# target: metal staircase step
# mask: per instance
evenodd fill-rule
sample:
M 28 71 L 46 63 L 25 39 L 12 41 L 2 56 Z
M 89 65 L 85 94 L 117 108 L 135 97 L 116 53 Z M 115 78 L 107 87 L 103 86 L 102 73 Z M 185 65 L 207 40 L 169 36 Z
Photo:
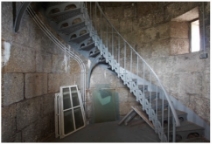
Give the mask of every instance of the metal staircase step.
M 176 110 L 175 110 L 178 117 L 180 121 L 181 122 L 188 120 L 187 119 L 187 113 L 182 111 Z M 168 114 L 168 110 L 166 110 L 168 109 L 164 110 L 164 121 L 167 121 L 168 119 L 168 115 L 169 117 L 169 120 L 172 120 L 173 113 L 172 115 L 171 111 L 169 115 Z M 160 111 L 158 111 L 158 119 L 161 120 L 162 118 L 162 112 Z
M 145 97 L 146 98 L 150 101 L 151 99 L 151 101 L 156 98 L 157 93 L 156 92 L 146 91 L 145 93 L 144 91 Z
M 201 136 L 204 134 L 204 128 L 193 123 L 188 121 L 184 121 L 184 123 L 183 121 L 179 127 L 176 127 L 176 140 L 177 142 L 188 139 L 189 137 L 190 139 L 190 136 L 200 137 Z M 170 138 L 172 138 L 172 134 L 173 130 L 171 126 L 170 132 L 169 130 Z M 164 130 L 166 133 L 167 128 L 165 126 Z
M 82 47 L 79 49 L 82 50 L 89 51 L 95 48 L 95 44 L 93 43 L 90 44 Z
M 49 17 L 51 20 L 57 23 L 58 23 L 70 18 L 71 17 L 77 16 L 77 15 L 81 14 L 81 10 L 79 7 L 78 9 L 65 11 L 56 13 L 54 14 L 50 14 Z
M 137 79 L 134 79 L 133 77 L 132 81 L 136 83 L 134 84 L 137 84 Z
M 78 43 L 78 44 L 85 40 L 90 38 L 90 37 L 89 33 L 87 33 L 85 34 L 80 36 L 76 38 L 70 40 L 70 42 Z
M 204 130 L 204 128 L 193 123 L 188 121 L 184 121 L 186 122 L 182 122 L 180 126 L 175 129 L 178 131 L 189 131 L 200 130 Z
M 154 99 L 151 103 L 152 108 L 155 110 L 158 109 L 156 110 L 161 110 L 162 108 L 163 100 L 161 99 Z M 166 100 L 164 100 L 164 110 L 168 105 L 168 101 Z
M 59 3 L 48 5 L 48 9 L 53 11 L 45 15 L 49 20 L 53 21 L 52 25 L 62 37 L 67 37 L 66 41 L 71 44 L 73 43 L 75 47 L 74 48 L 78 51 L 84 56 L 89 59 L 95 61 L 94 63 L 103 63 L 107 64 L 106 60 L 101 54 L 105 53 L 101 52 L 96 48 L 95 43 L 98 44 L 102 40 L 96 37 L 91 38 L 90 35 L 96 36 L 96 30 L 92 30 L 89 34 L 87 30 L 82 36 L 79 31 L 83 29 L 89 30 L 87 28 L 92 26 L 92 23 L 89 23 L 89 21 L 85 20 L 86 12 L 83 15 L 81 10 L 83 9 L 82 5 L 76 4 L 76 9 L 60 9 L 60 11 L 55 10 L 62 7 L 67 5 L 63 3 L 61 6 L 59 1 Z M 146 104 L 154 110 L 157 110 L 157 116 L 159 121 L 162 120 L 161 110 L 164 109 L 164 118 L 163 120 L 168 119 L 168 115 L 167 111 L 168 101 L 166 100 L 159 99 L 159 95 L 158 92 L 152 92 L 148 91 L 148 85 L 142 85 L 138 84 L 138 79 L 130 79 L 133 77 L 128 77 L 126 71 L 118 68 L 120 71 L 118 75 L 120 75 L 126 85 L 127 80 L 131 84 L 127 87 L 138 88 L 144 93 L 146 98 L 151 104 L 151 107 L 148 102 Z M 179 139 L 186 139 L 190 133 L 195 133 L 202 134 L 204 129 L 201 127 L 190 122 L 186 121 L 187 114 L 184 112 L 176 110 L 176 112 L 180 120 L 182 119 L 181 126 L 176 128 L 176 133 Z M 110 64 L 114 67 L 111 61 L 113 57 L 110 53 L 110 56 L 104 56 L 110 58 L 108 62 Z M 152 118 L 151 114 L 147 111 L 149 119 Z M 172 114 L 170 111 L 170 120 L 172 120 Z M 113 68 L 109 65 L 108 70 Z M 165 130 L 167 126 L 164 122 Z M 141 104 L 145 106 L 145 103 L 142 102 Z M 172 126 L 171 129 L 170 134 L 172 134 Z M 76 19 L 80 18 L 80 22 Z M 136 89 L 136 96 L 138 94 Z M 96 58 L 90 58 L 94 56 Z M 97 45 L 101 47 L 102 45 Z M 107 49 L 103 51 L 108 51 Z M 93 22 L 95 21 L 90 20 Z M 72 39 L 69 38 L 72 37 Z
M 68 26 L 64 28 L 61 28 L 59 31 L 59 32 L 67 35 L 72 33 L 80 29 L 81 29 L 86 26 L 85 23 L 86 22 L 82 22 L 77 24 L 69 26 Z
M 98 59 L 98 63 L 106 63 L 106 59 L 102 56 L 101 55 Z
M 143 93 L 143 91 L 147 91 L 148 89 L 148 85 L 138 85 L 138 87 Z
M 96 57 L 99 53 L 100 55 L 100 52 L 96 47 L 90 51 L 89 54 L 90 57 Z

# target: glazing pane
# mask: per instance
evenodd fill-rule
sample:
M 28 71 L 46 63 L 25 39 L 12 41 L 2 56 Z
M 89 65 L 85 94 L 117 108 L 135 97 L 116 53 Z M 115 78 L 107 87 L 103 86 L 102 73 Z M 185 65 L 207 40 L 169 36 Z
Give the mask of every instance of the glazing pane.
M 79 100 L 77 91 L 76 87 L 71 87 L 72 96 L 73 104 L 74 107 L 79 105 Z
M 64 114 L 64 128 L 65 134 L 67 134 L 73 131 L 74 129 L 74 127 L 72 115 L 72 108 L 71 110 L 65 111 Z
M 80 106 L 79 108 L 75 108 L 74 110 L 74 114 L 75 120 L 76 129 L 81 127 L 85 124 L 84 123 L 83 119 L 82 114 Z
M 71 108 L 71 102 L 70 95 L 69 88 L 63 88 L 63 108 L 64 110 L 70 108 Z

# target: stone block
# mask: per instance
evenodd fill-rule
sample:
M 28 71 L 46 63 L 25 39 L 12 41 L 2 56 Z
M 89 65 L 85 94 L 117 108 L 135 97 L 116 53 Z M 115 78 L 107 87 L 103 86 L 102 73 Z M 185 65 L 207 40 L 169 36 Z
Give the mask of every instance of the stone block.
M 171 55 L 175 55 L 189 53 L 189 40 L 187 39 L 170 39 L 170 45 L 171 43 L 170 47 L 171 45 L 170 49 L 170 53 Z
M 195 95 L 201 95 L 202 87 L 202 75 L 199 73 L 182 73 L 180 74 L 179 75 L 179 86 L 178 88 L 179 96 L 185 96 L 197 94 Z
M 72 59 L 70 61 L 70 72 L 71 74 L 75 74 L 81 72 L 81 70 L 80 65 L 77 63 L 78 62 Z
M 134 94 L 129 92 L 129 95 L 127 100 L 129 103 L 133 103 L 136 102 L 136 98 Z
M 152 57 L 165 57 L 169 56 L 170 44 L 170 40 L 168 39 L 161 39 L 163 40 L 154 41 L 152 44 Z
M 137 11 L 137 16 L 140 17 L 150 14 L 152 10 L 151 7 L 151 3 L 147 2 L 139 2 L 135 4 L 137 4 L 136 7 L 137 5 L 136 13 Z
M 199 53 L 191 53 L 187 54 L 175 56 L 176 60 L 175 67 L 176 72 L 200 72 L 205 69 L 205 60 L 203 59 L 199 59 Z
M 26 19 L 24 19 L 25 15 L 23 15 L 23 18 L 20 24 L 19 31 L 15 33 L 14 31 L 13 24 L 14 24 L 13 19 L 16 16 L 13 16 L 13 3 L 11 2 L 3 2 L 2 5 L 2 13 L 5 15 L 2 15 L 2 39 L 5 40 L 9 41 L 13 41 L 20 44 L 28 44 L 29 36 L 29 26 Z M 17 12 L 19 7 L 15 7 L 17 8 Z
M 117 75 L 116 87 L 120 87 L 121 88 L 126 87 L 120 77 L 119 79 Z
M 24 75 L 21 73 L 5 73 L 7 74 L 3 74 L 3 82 L 2 80 L 3 86 L 2 90 L 3 92 L 2 96 L 3 98 L 3 106 L 6 106 L 16 102 L 18 102 L 24 99 L 24 92 L 23 94 L 24 90 L 23 91 L 24 87 Z
M 47 93 L 47 74 L 43 73 L 27 73 L 25 76 L 25 96 L 26 98 L 30 98 L 42 95 Z
M 120 102 L 122 103 L 119 103 L 119 112 L 120 116 L 124 116 L 125 115 L 132 109 L 131 106 L 137 107 L 141 107 L 141 105 L 137 102 L 124 103 Z
M 168 16 L 166 20 L 171 20 L 169 19 L 174 18 L 185 13 L 195 7 L 199 5 L 199 3 L 197 2 L 173 2 L 166 6 L 165 11 L 165 15 Z
M 128 7 L 124 9 L 124 17 L 126 18 L 130 18 L 134 17 L 135 13 L 133 13 L 134 11 L 134 7 Z
M 119 112 L 120 116 L 126 115 L 131 109 L 130 103 L 119 103 Z
M 70 68 L 69 57 L 68 58 L 65 54 L 64 56 L 62 55 L 52 55 L 52 72 L 57 73 L 65 73 L 70 72 Z
M 166 39 L 170 37 L 170 30 L 169 26 L 170 28 L 170 23 L 163 23 L 165 24 L 161 24 L 155 27 L 156 39 Z
M 199 116 L 204 120 L 209 123 L 210 121 L 210 102 L 207 98 L 203 98 L 200 96 L 192 96 L 190 97 L 190 101 L 189 108 L 190 108 Z
M 49 135 L 53 133 L 54 135 L 55 131 L 54 133 L 55 129 L 55 127 L 54 114 L 49 114 L 51 115 L 48 115 L 39 120 L 40 123 L 42 127 L 41 132 L 41 140 L 43 140 L 49 136 Z
M 210 99 L 210 73 L 205 73 L 203 74 L 202 85 L 203 83 L 202 89 L 202 93 L 203 95 L 202 96 L 206 98 Z
M 175 97 L 179 95 L 179 91 L 178 93 L 180 85 L 179 84 L 179 75 L 175 74 L 174 75 L 174 71 L 172 74 L 164 75 L 160 76 L 159 79 L 160 79 L 162 84 L 169 95 L 171 95 Z
M 122 34 L 126 34 L 132 32 L 132 25 L 133 27 L 132 21 L 128 21 L 124 19 L 123 18 L 121 22 L 120 20 L 120 33 Z
M 13 34 L 13 41 L 19 44 L 23 44 L 23 45 L 27 46 L 29 45 L 29 41 L 30 37 L 29 32 L 30 27 L 28 21 L 29 20 L 23 19 L 22 20 L 20 24 L 20 26 L 18 32 L 14 33 Z
M 156 25 L 164 22 L 165 18 L 165 15 L 163 10 L 161 10 L 161 11 L 153 13 L 154 17 L 154 19 L 153 24 Z
M 1 37 L 2 35 L 2 40 L 11 41 L 12 41 L 12 37 L 13 35 L 11 34 L 15 33 L 13 31 L 13 19 L 12 2 L 2 2 L 2 8 L 1 6 L 2 10 L 2 23 L 1 21 L 2 30 Z
M 7 47 L 7 52 L 9 56 L 8 55 L 8 60 L 3 69 L 6 72 L 35 72 L 35 51 L 33 49 L 19 45 L 19 44 L 13 42 L 13 43 L 9 45 L 11 45 L 10 49 L 8 48 Z
M 117 88 L 116 91 L 118 94 L 119 98 L 119 102 L 127 102 L 128 100 L 128 96 L 129 90 L 126 88 Z
M 122 7 L 106 7 L 105 10 L 106 17 L 110 19 L 119 19 L 124 17 L 123 11 L 124 13 L 124 8 Z
M 206 48 L 210 48 L 210 26 L 207 26 L 206 29 L 205 36 L 206 34 L 205 42 L 205 46 Z
M 52 116 L 47 116 L 31 124 L 25 128 L 23 129 L 22 134 L 23 140 L 21 141 L 26 142 L 41 142 L 45 140 L 49 135 L 50 134 L 54 133 L 54 115 L 50 115 Z
M 154 15 L 150 13 L 146 15 L 139 18 L 139 24 L 140 28 L 148 28 L 152 26 L 153 25 Z
M 143 38 L 144 36 L 147 40 L 147 42 L 149 42 L 154 41 L 154 40 L 159 38 L 159 34 L 157 32 L 156 27 L 152 27 L 147 29 L 146 29 L 144 33 L 144 34 Z
M 18 106 L 17 113 L 17 129 L 20 130 L 21 130 L 32 123 L 38 120 L 39 118 L 40 120 L 41 112 L 41 98 L 39 97 L 35 97 L 37 98 L 34 98 L 21 102 L 16 105 L 18 105 L 17 108 Z
M 46 94 L 48 95 L 44 95 L 41 99 L 42 101 L 41 105 L 42 103 L 41 110 L 42 116 L 45 116 L 50 114 L 54 114 L 54 100 L 55 94 Z
M 171 21 L 170 24 L 170 37 L 173 38 L 188 38 L 186 39 L 190 38 L 187 36 L 189 36 L 188 32 L 189 34 L 189 23 L 187 22 L 179 22 Z
M 73 82 L 73 78 L 68 74 L 48 74 L 48 93 L 55 93 L 59 92 L 60 86 L 73 85 L 71 82 Z
M 109 19 L 110 22 L 119 32 L 120 28 L 120 23 L 119 19 Z M 107 29 L 108 28 L 104 29 L 107 30 Z
M 15 135 L 14 142 L 22 142 L 22 132 L 20 131 L 21 132 L 17 132 Z
M 43 31 L 42 33 L 42 31 L 32 19 L 28 19 L 28 22 L 30 26 L 29 33 L 30 36 L 32 36 L 29 40 L 29 46 L 32 48 L 36 48 L 36 50 L 41 49 L 43 47 L 41 43 L 42 36 L 41 38 L 41 36 L 45 35 Z
M 13 104 L 15 105 L 11 105 L 7 107 L 3 107 L 2 110 L 2 126 L 1 130 L 2 136 L 2 142 L 13 142 L 15 139 L 15 135 L 17 130 L 16 125 L 16 116 L 17 108 L 17 104 Z
M 38 142 L 40 140 L 41 136 L 40 133 L 41 135 L 41 131 L 42 127 L 41 124 L 38 123 L 38 122 L 34 122 L 36 123 L 33 123 L 28 126 L 24 129 L 23 128 L 22 139 L 23 137 L 22 142 Z
M 86 118 L 89 120 L 91 118 L 92 112 L 92 106 L 93 108 L 92 104 L 93 105 L 92 103 L 86 103 L 86 111 L 85 109 Z
M 142 30 L 142 29 L 139 28 L 139 19 L 135 18 L 132 20 L 133 25 L 132 28 L 132 29 L 135 34 L 143 31 Z
M 137 52 L 142 56 L 140 57 L 144 57 L 142 58 L 146 59 L 153 57 L 151 56 L 152 54 L 152 44 L 150 43 L 146 43 L 144 44 L 138 48 Z
M 50 73 L 52 70 L 51 71 L 52 67 L 52 56 L 48 54 L 43 54 L 37 53 L 36 56 L 36 70 L 37 72 L 41 72 Z
M 92 96 L 91 92 L 93 91 L 89 90 L 86 90 L 86 103 L 91 103 L 92 101 Z

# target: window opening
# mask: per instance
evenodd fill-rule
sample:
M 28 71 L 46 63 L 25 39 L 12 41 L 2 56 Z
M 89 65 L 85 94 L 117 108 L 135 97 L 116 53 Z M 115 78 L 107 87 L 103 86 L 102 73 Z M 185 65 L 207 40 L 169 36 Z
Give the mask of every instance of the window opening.
M 191 52 L 195 52 L 200 51 L 200 31 L 199 27 L 200 29 L 199 24 L 199 20 L 194 20 L 196 21 L 192 21 L 191 24 L 191 39 L 190 37 L 191 41 L 190 39 L 191 43 L 191 47 L 190 50 Z

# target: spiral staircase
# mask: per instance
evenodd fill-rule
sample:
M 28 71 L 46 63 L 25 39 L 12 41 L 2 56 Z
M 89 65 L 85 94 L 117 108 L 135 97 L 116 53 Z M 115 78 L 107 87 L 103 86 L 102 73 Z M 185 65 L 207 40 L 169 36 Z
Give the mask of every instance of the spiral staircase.
M 89 86 L 89 82 L 90 76 L 94 67 L 101 63 L 108 65 L 108 69 L 115 72 L 117 75 L 129 89 L 130 92 L 134 94 L 136 101 L 141 104 L 141 109 L 147 114 L 149 121 L 151 121 L 157 134 L 162 142 L 168 142 L 185 141 L 192 136 L 192 137 L 197 138 L 203 135 L 204 128 L 188 121 L 187 120 L 187 113 L 174 109 L 173 104 L 158 77 L 151 67 L 146 62 L 121 35 L 106 17 L 98 3 L 68 2 L 38 3 L 39 10 L 48 22 L 48 25 L 68 44 L 76 51 L 91 61 L 91 67 L 89 73 L 88 72 L 87 86 Z

